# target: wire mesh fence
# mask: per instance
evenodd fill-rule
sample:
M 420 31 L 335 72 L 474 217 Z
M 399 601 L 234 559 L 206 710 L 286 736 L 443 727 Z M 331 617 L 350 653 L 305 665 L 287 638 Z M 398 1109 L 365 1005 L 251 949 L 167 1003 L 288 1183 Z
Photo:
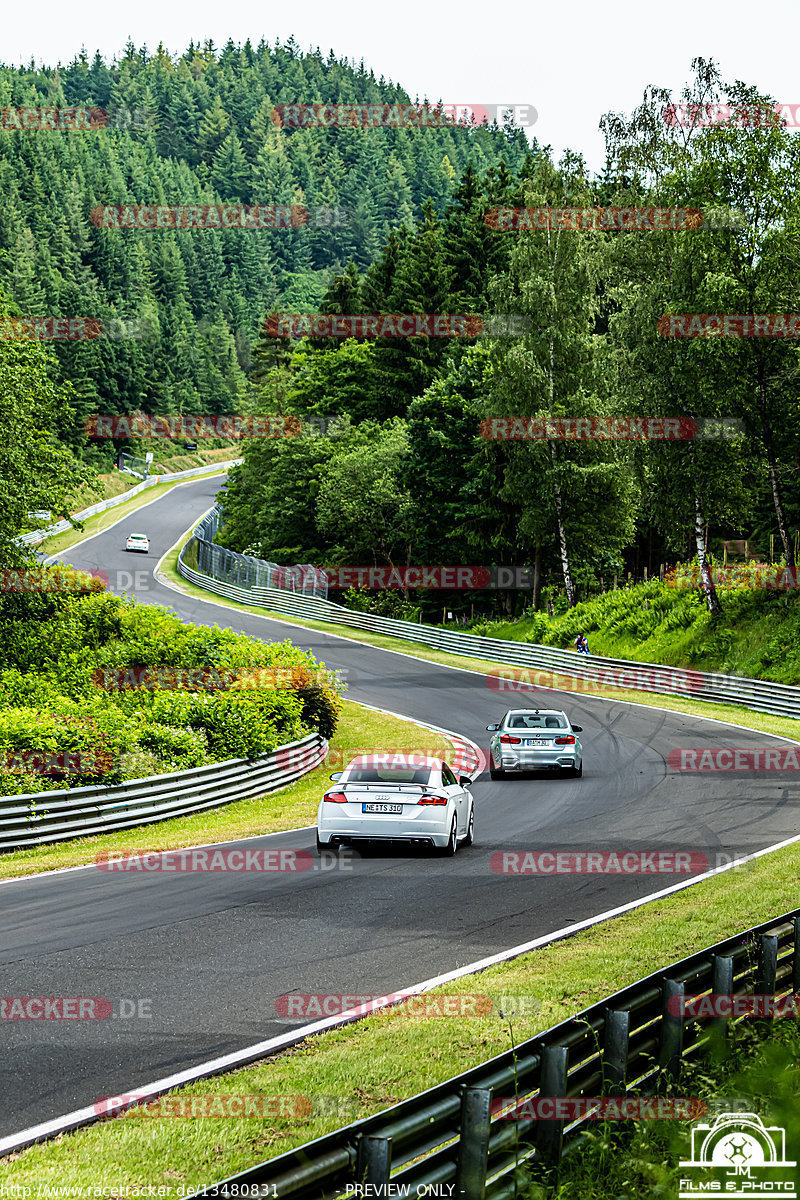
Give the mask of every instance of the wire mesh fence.
M 328 593 L 328 579 L 325 572 L 309 564 L 283 566 L 218 546 L 214 541 L 222 520 L 222 511 L 218 506 L 202 520 L 194 531 L 194 541 L 197 553 L 197 570 L 220 582 L 247 590 L 269 588 L 325 599 Z

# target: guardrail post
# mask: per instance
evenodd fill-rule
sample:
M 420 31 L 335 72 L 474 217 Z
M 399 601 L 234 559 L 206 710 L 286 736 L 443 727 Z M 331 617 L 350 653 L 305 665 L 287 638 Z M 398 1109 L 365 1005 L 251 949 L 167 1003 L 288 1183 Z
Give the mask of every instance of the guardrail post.
M 391 1137 L 367 1136 L 359 1137 L 357 1148 L 356 1183 L 362 1185 L 376 1185 L 376 1196 L 386 1195 L 389 1181 L 391 1165 Z
M 608 1095 L 615 1096 L 625 1095 L 626 1091 L 630 1014 L 629 1010 L 607 1010 L 605 1016 L 603 1066 L 605 1089 Z
M 460 1135 L 458 1155 L 455 1194 L 464 1200 L 484 1200 L 487 1174 L 492 1092 L 491 1088 L 468 1088 L 464 1089 L 462 1094 Z
M 776 982 L 778 940 L 776 935 L 762 934 L 759 938 L 759 949 L 757 974 L 754 986 L 754 993 L 761 995 L 774 994 Z
M 540 1097 L 564 1098 L 566 1090 L 568 1051 L 566 1047 L 557 1046 L 547 1046 L 543 1048 L 539 1093 Z M 535 1137 L 535 1144 L 541 1158 L 550 1162 L 557 1162 L 561 1159 L 564 1120 L 544 1119 L 537 1123 Z
M 667 978 L 663 979 L 662 1001 L 662 1015 L 660 1033 L 659 1065 L 664 1073 L 671 1082 L 676 1083 L 680 1077 L 683 1048 L 684 1020 L 683 1009 L 685 987 L 683 981 Z
M 723 956 L 713 955 L 712 960 L 712 996 L 733 996 L 733 959 L 729 956 Z M 711 1019 L 708 1025 L 712 1035 L 723 1039 L 727 1036 L 729 1021 L 729 1016 L 719 1016 Z

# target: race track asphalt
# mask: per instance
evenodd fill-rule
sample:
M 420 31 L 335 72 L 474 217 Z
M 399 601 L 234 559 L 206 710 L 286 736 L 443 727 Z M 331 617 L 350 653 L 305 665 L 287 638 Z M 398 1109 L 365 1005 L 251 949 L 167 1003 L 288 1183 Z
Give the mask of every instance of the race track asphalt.
M 483 673 L 456 670 L 184 596 L 153 578 L 157 559 L 212 505 L 220 479 L 189 482 L 61 557 L 66 561 L 107 572 L 112 590 L 133 590 L 139 601 L 168 606 L 184 621 L 218 625 L 270 640 L 290 639 L 346 675 L 349 698 L 457 731 L 486 748 L 485 726 L 510 707 L 561 706 L 582 726 L 585 763 L 583 779 L 536 777 L 494 783 L 483 775 L 475 784 L 476 842 L 449 860 L 410 850 L 344 855 L 337 869 L 271 873 L 108 873 L 95 867 L 0 884 L 0 995 L 8 997 L 103 997 L 125 1013 L 143 1001 L 145 1016 L 68 1021 L 0 1021 L 4 1075 L 0 1098 L 0 1136 L 24 1128 L 291 1029 L 296 1023 L 276 1013 L 276 998 L 286 993 L 375 994 L 407 986 L 659 890 L 683 877 L 674 874 L 521 876 L 494 872 L 491 856 L 499 850 L 687 851 L 705 855 L 711 867 L 799 833 L 800 786 L 789 774 L 675 773 L 666 765 L 670 750 L 688 746 L 780 746 L 767 736 L 648 707 L 553 691 L 521 692 L 509 698 L 490 689 Z M 313 850 L 313 828 L 247 841 L 246 846 Z M 124 552 L 124 538 L 132 530 L 150 533 L 151 551 L 147 557 Z

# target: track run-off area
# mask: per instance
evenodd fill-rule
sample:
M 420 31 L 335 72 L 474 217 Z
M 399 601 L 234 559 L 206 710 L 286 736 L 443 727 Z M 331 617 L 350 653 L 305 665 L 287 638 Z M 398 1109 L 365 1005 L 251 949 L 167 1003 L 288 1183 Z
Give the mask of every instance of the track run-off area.
M 497 693 L 484 674 L 441 665 L 184 595 L 154 578 L 155 564 L 211 506 L 222 481 L 217 477 L 183 484 L 60 557 L 78 567 L 99 569 L 141 602 L 166 606 L 186 622 L 220 626 L 267 640 L 290 639 L 345 676 L 347 698 L 456 732 L 487 749 L 486 727 L 510 707 L 561 707 L 583 728 L 584 772 L 582 779 L 537 776 L 494 782 L 484 773 L 473 784 L 476 809 L 475 844 L 448 859 L 404 848 L 345 854 L 338 868 L 297 871 L 108 872 L 93 866 L 0 883 L 0 959 L 3 997 L 104 997 L 115 1013 L 100 1020 L 0 1020 L 4 1082 L 0 1099 L 0 1138 L 291 1030 L 297 1022 L 280 1015 L 276 1000 L 287 993 L 385 994 L 444 973 L 661 890 L 687 877 L 679 872 L 505 874 L 501 852 L 639 853 L 644 861 L 669 866 L 676 853 L 716 866 L 799 834 L 800 784 L 782 772 L 676 772 L 667 765 L 671 750 L 686 748 L 787 746 L 766 734 L 661 709 L 555 691 Z M 314 827 L 228 844 L 239 848 L 314 851 Z M 150 556 L 125 553 L 125 537 L 133 529 L 150 534 Z

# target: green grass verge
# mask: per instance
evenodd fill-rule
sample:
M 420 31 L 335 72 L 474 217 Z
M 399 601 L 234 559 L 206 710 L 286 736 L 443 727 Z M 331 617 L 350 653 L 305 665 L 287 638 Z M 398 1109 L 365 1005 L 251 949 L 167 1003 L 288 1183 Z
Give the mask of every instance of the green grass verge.
M 318 1036 L 260 1063 L 181 1089 L 180 1096 L 306 1096 L 312 1104 L 312 1115 L 298 1119 L 256 1118 L 242 1119 L 131 1117 L 99 1124 L 0 1160 L 0 1185 L 31 1186 L 34 1199 L 53 1185 L 116 1187 L 123 1197 L 126 1189 L 150 1185 L 169 1189 L 163 1194 L 178 1197 L 177 1187 L 197 1189 L 412 1095 L 481 1062 L 667 964 L 796 906 L 800 863 L 800 846 L 792 846 L 573 936 L 438 989 L 436 993 L 489 996 L 510 1010 L 509 996 L 522 996 L 535 1011 L 524 1011 L 509 1021 L 496 1010 L 484 1015 L 421 1016 L 399 1008 L 371 1015 L 350 1026 Z M 340 1116 L 314 1116 L 313 1105 L 331 1096 L 341 1104 Z M 540 890 L 544 882 L 531 877 L 531 888 Z M 479 845 L 463 853 L 481 854 Z
M 134 849 L 139 852 L 177 849 L 186 846 L 240 839 L 314 824 L 319 799 L 329 783 L 329 774 L 340 768 L 338 756 L 335 765 L 324 763 L 288 788 L 253 799 L 239 801 L 194 815 L 89 838 L 74 839 L 64 844 L 38 846 L 0 854 L 0 879 L 9 879 L 93 862 L 100 851 Z M 449 748 L 450 743 L 440 735 L 422 730 L 410 722 L 375 712 L 345 699 L 341 719 L 330 745 L 330 751 L 372 748 L 418 750 L 423 747 Z

